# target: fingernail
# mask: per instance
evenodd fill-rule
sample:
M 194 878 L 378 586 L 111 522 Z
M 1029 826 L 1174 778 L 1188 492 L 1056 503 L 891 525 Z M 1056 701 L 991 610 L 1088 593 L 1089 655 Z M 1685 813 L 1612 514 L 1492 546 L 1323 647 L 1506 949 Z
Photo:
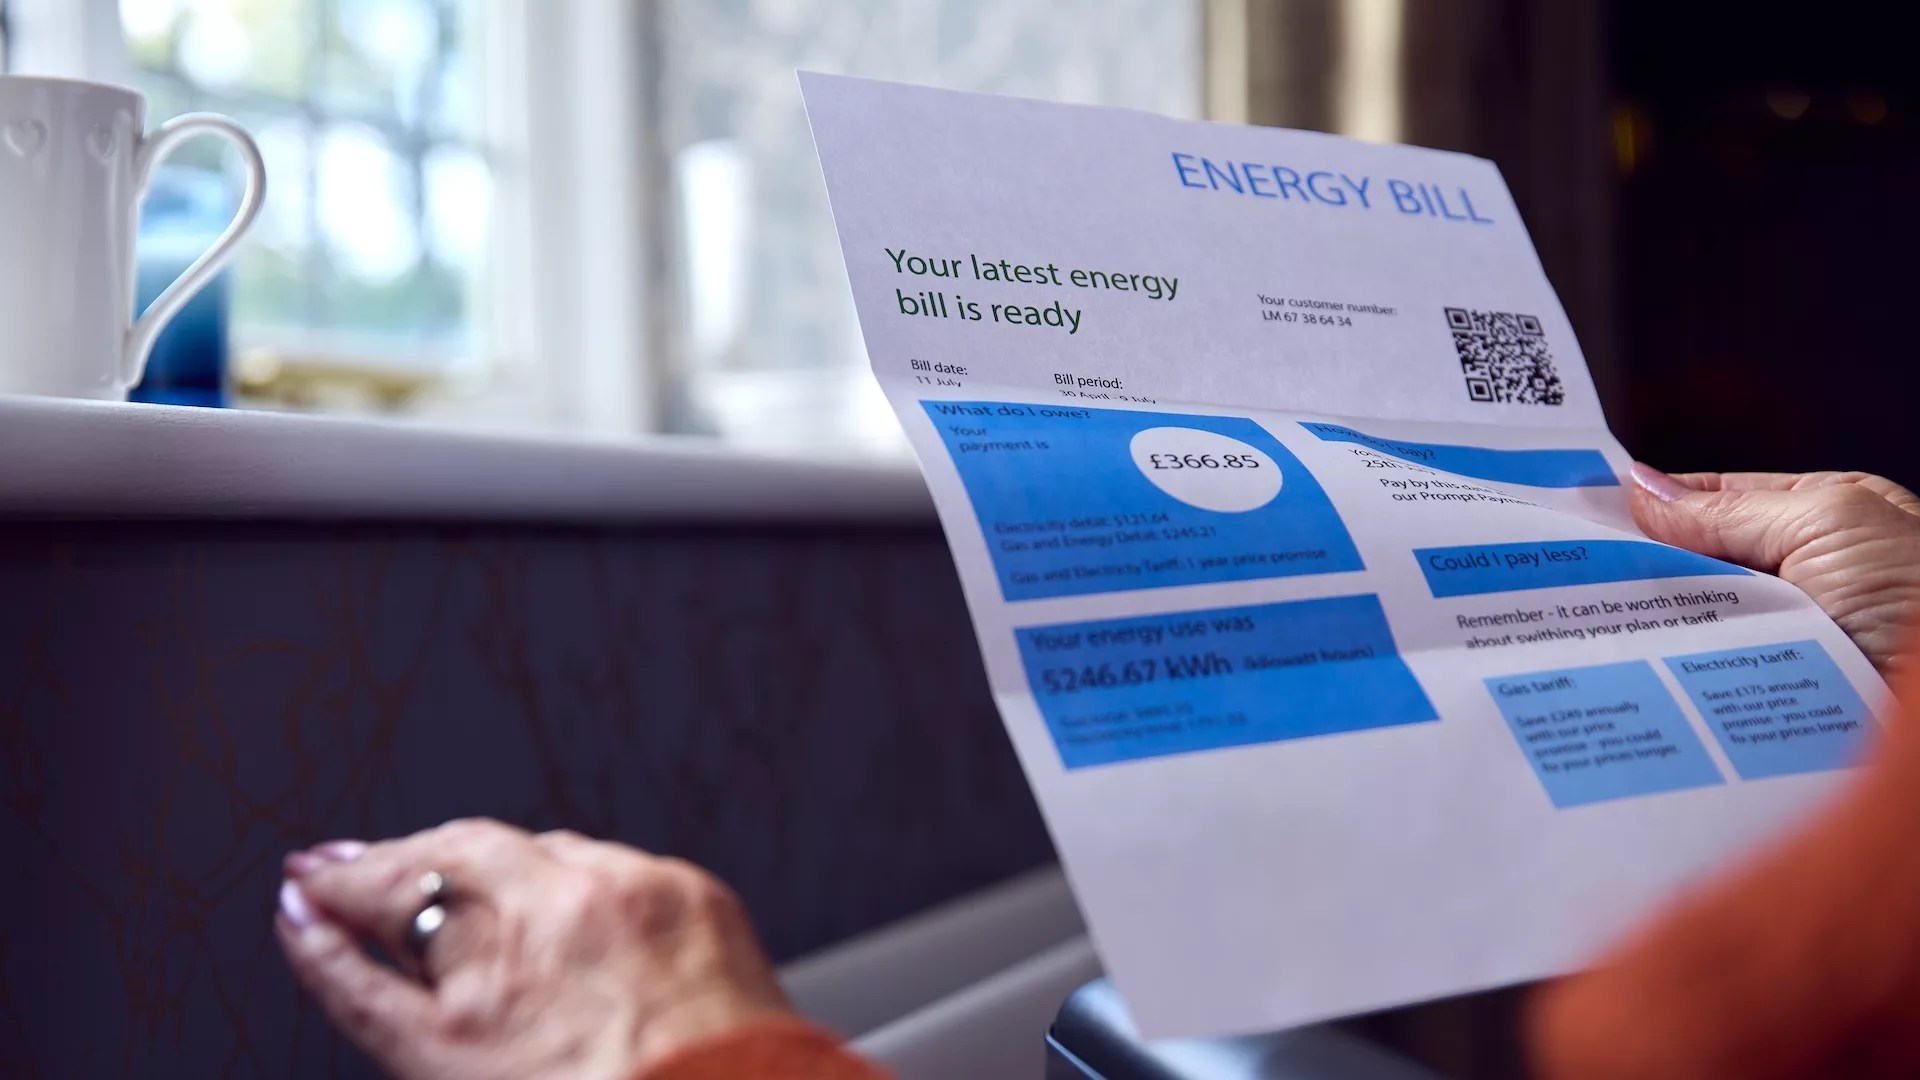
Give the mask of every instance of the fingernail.
M 367 848 L 367 844 L 357 840 L 335 840 L 316 845 L 311 851 L 327 861 L 335 863 L 344 863 L 353 861 L 361 856 Z
M 1645 464 L 1635 461 L 1630 468 L 1630 475 L 1636 484 L 1663 502 L 1671 502 L 1690 493 L 1690 489 L 1668 474 Z
M 280 912 L 296 929 L 304 929 L 316 922 L 314 913 L 304 893 L 295 881 L 284 880 L 279 890 L 278 901 Z
M 328 865 L 351 862 L 363 854 L 367 846 L 364 842 L 353 840 L 337 840 L 321 843 L 307 850 L 291 852 L 283 858 L 283 865 L 286 875 L 291 878 L 301 878 Z
M 329 864 L 329 860 L 314 851 L 295 851 L 287 854 L 283 860 L 283 869 L 286 876 L 290 879 L 303 877 Z

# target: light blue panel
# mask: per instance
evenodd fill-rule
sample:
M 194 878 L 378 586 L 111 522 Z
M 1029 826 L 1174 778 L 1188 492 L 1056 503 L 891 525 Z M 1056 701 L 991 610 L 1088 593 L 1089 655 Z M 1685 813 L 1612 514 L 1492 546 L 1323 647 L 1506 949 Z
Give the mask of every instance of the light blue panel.
M 1723 778 L 1665 685 L 1647 661 L 1616 663 L 1488 678 L 1484 682 L 1554 805 L 1561 808 L 1723 783 Z
M 1873 726 L 1871 712 L 1818 641 L 1801 641 L 1667 657 L 1665 662 L 1689 695 L 1740 776 L 1749 779 L 1835 769 L 1853 764 Z

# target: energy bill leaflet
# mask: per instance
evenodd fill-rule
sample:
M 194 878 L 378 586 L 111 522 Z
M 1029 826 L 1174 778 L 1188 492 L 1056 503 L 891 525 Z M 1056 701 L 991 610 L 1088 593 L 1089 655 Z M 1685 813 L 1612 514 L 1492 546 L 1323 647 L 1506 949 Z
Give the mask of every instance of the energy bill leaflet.
M 1454 153 L 808 74 L 801 79 L 871 365 L 919 457 L 953 553 L 997 704 L 1108 970 L 1147 1037 L 1198 1036 L 1271 1029 L 1564 973 L 1703 874 L 1813 813 L 1859 755 L 1887 690 L 1865 658 L 1798 590 L 1772 577 L 1649 541 L 1632 523 L 1622 479 L 1631 461 L 1608 430 L 1586 363 L 1502 178 L 1490 162 Z

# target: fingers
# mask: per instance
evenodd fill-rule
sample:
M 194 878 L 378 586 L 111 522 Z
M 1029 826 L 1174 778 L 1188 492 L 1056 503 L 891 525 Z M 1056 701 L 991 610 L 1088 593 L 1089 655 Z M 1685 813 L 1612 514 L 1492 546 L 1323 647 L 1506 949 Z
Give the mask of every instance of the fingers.
M 356 935 L 376 941 L 395 957 L 405 957 L 407 928 L 427 900 L 422 879 L 431 870 L 445 875 L 452 885 L 451 914 L 445 927 L 434 936 L 427 965 L 430 974 L 441 972 L 469 953 L 494 919 L 490 899 L 530 873 L 546 856 L 525 832 L 491 821 L 461 820 L 393 842 L 369 845 L 348 861 L 326 861 L 316 867 L 289 859 L 289 871 L 304 870 L 296 878 L 307 899 L 328 919 Z
M 1796 548 L 1800 533 L 1798 520 L 1807 508 L 1805 498 L 1791 492 L 1734 490 L 1730 491 L 1697 491 L 1668 501 L 1643 491 L 1635 492 L 1630 505 L 1635 520 L 1651 539 L 1769 573 L 1777 573 L 1784 559 Z
M 1879 478 L 1847 473 L 1797 474 L 1694 474 L 1674 478 L 1636 463 L 1633 475 L 1639 489 L 1632 493 L 1631 508 L 1636 521 L 1650 538 L 1769 573 L 1780 573 L 1786 562 L 1818 545 L 1828 549 L 1854 538 L 1884 533 L 1891 524 L 1910 529 L 1910 517 L 1898 511 L 1894 499 L 1914 497 L 1903 488 Z
M 1843 484 L 1854 485 L 1878 495 L 1894 505 L 1912 512 L 1920 512 L 1920 497 L 1901 485 L 1880 476 L 1854 471 L 1825 471 L 1806 473 L 1756 472 L 1700 472 L 1672 474 L 1670 478 L 1693 491 L 1803 491 Z M 1636 462 L 1635 479 L 1645 485 L 1646 474 L 1667 475 Z
M 1691 490 L 1709 491 L 1728 490 L 1789 490 L 1803 474 L 1789 473 L 1743 472 L 1730 473 L 1708 472 L 1672 474 L 1672 478 Z
M 423 1075 L 418 1059 L 428 1048 L 421 1034 L 431 1029 L 433 1002 L 426 989 L 371 959 L 348 932 L 300 910 L 298 899 L 290 905 L 283 899 L 283 906 L 303 915 L 304 926 L 285 913 L 275 917 L 276 935 L 293 973 L 339 1030 L 396 1075 Z M 299 886 L 289 885 L 298 896 Z
M 1903 486 L 1881 477 L 1865 474 L 1842 474 L 1854 477 L 1853 482 L 1878 494 L 1897 507 L 1910 513 L 1920 513 L 1920 496 Z

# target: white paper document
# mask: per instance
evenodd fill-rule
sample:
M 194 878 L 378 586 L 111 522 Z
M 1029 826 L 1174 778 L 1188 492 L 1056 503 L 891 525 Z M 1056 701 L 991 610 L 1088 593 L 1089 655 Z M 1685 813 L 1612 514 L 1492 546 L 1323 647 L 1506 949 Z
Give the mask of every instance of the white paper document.
M 1104 961 L 1149 1037 L 1260 1031 L 1570 971 L 1688 882 L 1814 812 L 1858 755 L 1886 689 L 1857 648 L 1792 585 L 1645 539 L 1628 516 L 1625 453 L 1609 432 L 1578 344 L 1497 169 L 1467 155 L 806 74 L 801 77 L 868 352 L 925 471 L 953 551 L 997 702 Z

